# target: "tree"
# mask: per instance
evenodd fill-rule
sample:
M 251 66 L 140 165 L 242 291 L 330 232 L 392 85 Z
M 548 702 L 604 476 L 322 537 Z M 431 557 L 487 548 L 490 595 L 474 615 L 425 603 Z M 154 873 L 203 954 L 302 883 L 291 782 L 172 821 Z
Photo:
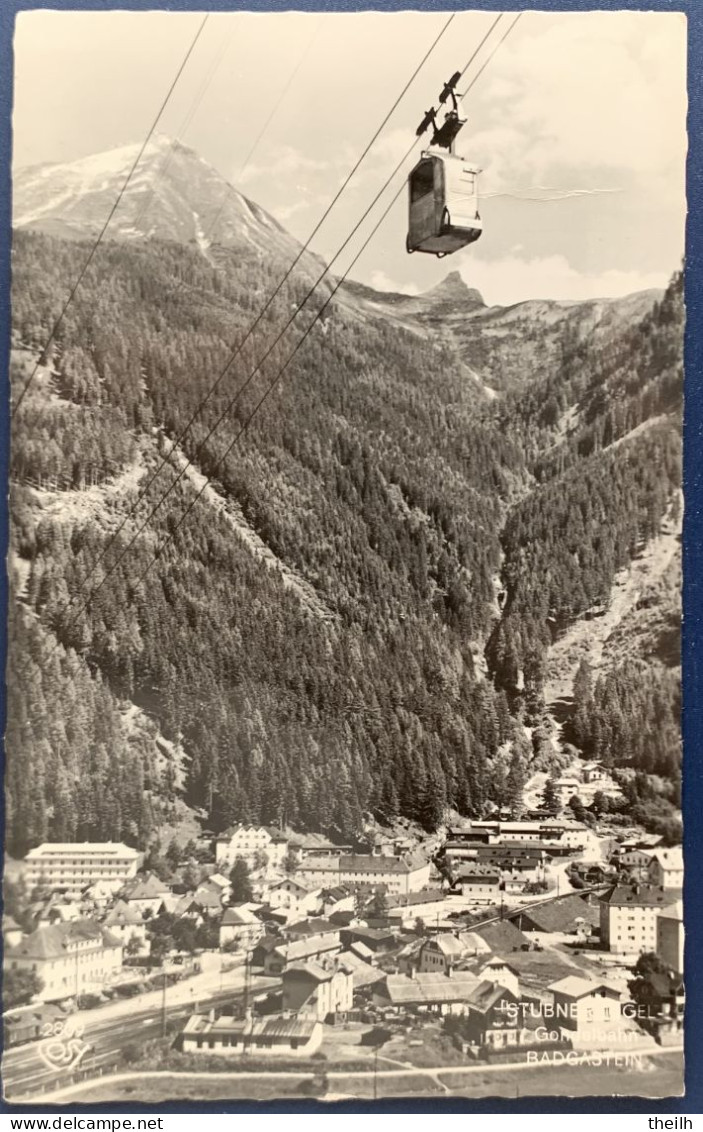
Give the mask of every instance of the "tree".
M 646 1007 L 656 1009 L 662 998 L 662 983 L 669 990 L 671 979 L 671 972 L 655 953 L 646 953 L 640 956 L 632 971 L 636 977 L 628 982 L 628 988 L 633 1002 Z M 655 976 L 657 982 L 660 986 L 655 985 Z
M 506 803 L 513 818 L 519 818 L 524 811 L 523 794 L 526 776 L 524 763 L 517 749 L 513 754 L 506 782 Z
M 44 983 L 34 970 L 25 970 L 18 968 L 9 968 L 4 971 L 2 983 L 3 991 L 3 1006 L 8 1009 L 29 1003 L 33 998 L 41 993 Z
M 584 822 L 586 818 L 586 810 L 581 800 L 577 795 L 573 795 L 569 800 L 568 805 L 573 813 L 574 819 L 580 822 Z
M 139 953 L 142 948 L 142 942 L 136 934 L 133 934 L 127 942 L 126 951 L 129 956 L 133 956 Z
M 556 814 L 560 808 L 560 803 L 558 791 L 556 785 L 556 777 L 551 773 L 546 780 L 544 789 L 542 793 L 542 801 L 544 810 L 551 815 Z
M 165 859 L 171 870 L 175 870 L 185 858 L 178 843 L 175 838 L 172 839 L 167 848 L 165 854 Z
M 373 917 L 382 917 L 387 914 L 388 904 L 385 886 L 379 886 L 375 889 L 373 897 L 369 906 L 369 911 Z
M 182 874 L 182 881 L 188 891 L 192 891 L 198 887 L 201 877 L 201 872 L 199 868 L 190 862 L 184 867 Z
M 244 903 L 252 900 L 253 892 L 250 880 L 250 875 L 249 868 L 244 858 L 238 857 L 235 861 L 234 865 L 230 873 L 231 891 L 231 895 L 230 900 L 232 904 Z

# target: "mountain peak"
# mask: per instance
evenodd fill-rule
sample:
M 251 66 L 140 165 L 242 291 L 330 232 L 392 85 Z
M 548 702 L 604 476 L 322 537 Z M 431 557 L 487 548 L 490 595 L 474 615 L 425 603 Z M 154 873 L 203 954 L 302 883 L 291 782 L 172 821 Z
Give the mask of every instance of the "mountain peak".
M 468 287 L 459 270 L 453 270 L 438 284 L 425 293 L 425 297 L 434 301 L 447 302 L 457 302 L 463 305 L 469 304 L 485 306 L 484 301 L 479 291 L 473 288 Z

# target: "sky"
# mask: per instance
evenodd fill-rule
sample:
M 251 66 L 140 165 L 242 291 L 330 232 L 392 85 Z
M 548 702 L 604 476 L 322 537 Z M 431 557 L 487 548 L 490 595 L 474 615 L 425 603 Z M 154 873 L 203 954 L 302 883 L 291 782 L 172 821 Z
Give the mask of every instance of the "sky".
M 586 299 L 664 286 L 683 255 L 685 214 L 686 20 L 679 12 L 524 13 L 462 102 L 465 124 L 456 151 L 479 167 L 484 231 L 478 242 L 446 259 L 405 252 L 407 205 L 404 192 L 352 270 L 351 276 L 380 289 L 415 293 L 433 286 L 454 268 L 492 304 L 508 304 L 531 298 Z M 239 189 L 275 216 L 304 242 L 449 17 L 449 12 L 253 13 L 211 13 L 157 128 L 192 147 Z M 15 31 L 14 164 L 60 163 L 144 139 L 203 18 L 201 13 L 44 11 L 20 13 Z M 333 256 L 410 145 L 421 117 L 451 73 L 462 69 L 495 18 L 495 12 L 458 12 L 310 246 L 328 259 Z M 400 173 L 334 269 L 342 271 L 403 177 Z M 464 91 L 514 16 L 506 15 L 457 88 Z M 422 151 L 419 141 L 405 168 L 408 172 Z

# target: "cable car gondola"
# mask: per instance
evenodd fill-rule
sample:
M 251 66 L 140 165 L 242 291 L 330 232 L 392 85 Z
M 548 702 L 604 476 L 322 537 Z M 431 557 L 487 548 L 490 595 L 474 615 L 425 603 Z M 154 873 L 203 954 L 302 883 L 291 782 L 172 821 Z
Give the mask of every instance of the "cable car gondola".
M 434 108 L 427 111 L 416 133 L 420 136 L 432 125 L 431 148 L 423 152 L 420 160 L 409 175 L 409 219 L 406 249 L 409 253 L 418 251 L 442 257 L 470 244 L 480 237 L 483 226 L 479 211 L 478 192 L 479 169 L 454 153 L 454 142 L 465 121 L 459 117 L 454 87 L 461 76 L 458 71 L 445 86 L 439 97 L 442 104 L 450 97 L 454 107 L 445 116 L 443 123 L 438 127 Z

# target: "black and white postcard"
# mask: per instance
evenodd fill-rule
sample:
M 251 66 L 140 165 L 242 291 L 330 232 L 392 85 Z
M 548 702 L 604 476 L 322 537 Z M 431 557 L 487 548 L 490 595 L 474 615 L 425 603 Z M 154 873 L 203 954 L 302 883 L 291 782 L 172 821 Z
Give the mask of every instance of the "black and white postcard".
M 16 1106 L 204 1102 L 553 1097 L 680 1097 L 684 1086 L 684 942 L 681 792 L 681 576 L 687 17 L 676 11 L 165 11 L 30 10 L 17 13 L 14 36 L 12 176 L 8 614 L 3 960 L 4 1100 Z

